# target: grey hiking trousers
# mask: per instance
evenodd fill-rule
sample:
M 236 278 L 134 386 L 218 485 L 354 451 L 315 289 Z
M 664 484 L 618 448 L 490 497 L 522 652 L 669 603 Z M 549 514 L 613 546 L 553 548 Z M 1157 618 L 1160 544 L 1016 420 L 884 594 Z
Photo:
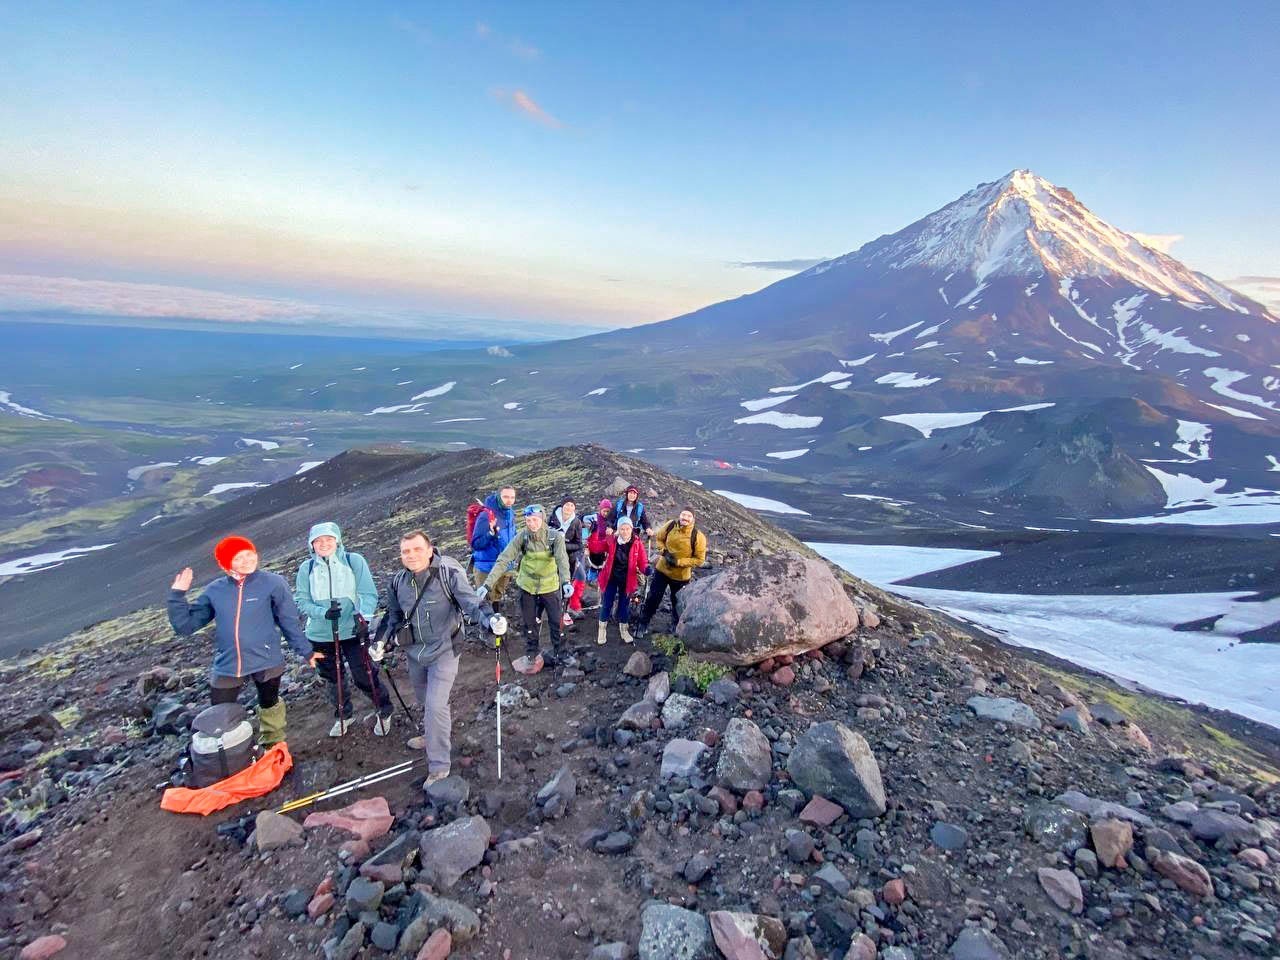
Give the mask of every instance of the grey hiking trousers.
M 460 657 L 445 653 L 424 668 L 408 658 L 409 677 L 417 700 L 424 712 L 423 729 L 429 774 L 450 768 L 451 744 L 451 718 L 450 695 L 459 669 Z

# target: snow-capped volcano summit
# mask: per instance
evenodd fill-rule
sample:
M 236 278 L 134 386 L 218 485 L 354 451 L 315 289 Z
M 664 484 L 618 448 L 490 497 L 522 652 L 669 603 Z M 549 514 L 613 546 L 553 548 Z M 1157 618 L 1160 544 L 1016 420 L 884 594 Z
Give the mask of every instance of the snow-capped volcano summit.
M 1098 218 L 1069 191 L 1027 170 L 1014 170 L 999 180 L 978 186 L 951 203 L 893 235 L 883 237 L 846 256 L 811 268 L 813 275 L 855 259 L 896 268 L 919 266 L 950 274 L 965 273 L 979 284 L 995 277 L 1033 277 L 1047 273 L 1060 280 L 1090 277 L 1124 280 L 1159 296 L 1170 296 L 1191 304 L 1214 304 L 1243 313 L 1265 314 L 1264 308 Z

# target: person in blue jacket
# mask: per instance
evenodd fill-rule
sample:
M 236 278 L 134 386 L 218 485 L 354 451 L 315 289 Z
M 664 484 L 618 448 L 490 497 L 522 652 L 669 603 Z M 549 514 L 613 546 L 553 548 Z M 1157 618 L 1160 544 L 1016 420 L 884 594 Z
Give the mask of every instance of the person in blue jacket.
M 353 722 L 354 711 L 351 682 L 372 701 L 375 707 L 373 733 L 381 737 L 390 732 L 393 714 L 393 703 L 368 654 L 368 631 L 378 603 L 378 592 L 368 564 L 361 554 L 345 550 L 339 525 L 324 521 L 311 527 L 308 537 L 311 555 L 298 569 L 293 596 L 299 610 L 306 618 L 306 634 L 315 650 L 322 654 L 317 670 L 326 683 L 335 718 L 329 737 L 342 736 Z M 334 624 L 339 638 L 337 656 L 334 647 Z
M 214 657 L 211 672 L 211 703 L 235 702 L 246 679 L 254 682 L 258 698 L 259 740 L 265 747 L 285 740 L 287 712 L 278 692 L 285 667 L 280 640 L 282 634 L 294 651 L 314 666 L 319 658 L 304 634 L 295 603 L 284 577 L 258 569 L 259 558 L 253 543 L 244 537 L 232 536 L 222 539 L 214 549 L 215 560 L 226 573 L 208 584 L 194 603 L 185 598 L 194 577 L 191 567 L 183 569 L 174 579 L 167 605 L 170 624 L 179 635 L 188 636 L 215 620 Z
M 474 586 L 479 587 L 485 583 L 499 555 L 515 537 L 518 531 L 513 507 L 516 499 L 516 489 L 512 486 L 504 486 L 486 498 L 484 508 L 477 516 L 472 530 L 470 544 L 472 552 L 473 571 L 472 578 Z M 506 586 L 514 575 L 514 571 L 504 571 L 491 587 L 488 593 L 490 603 L 497 608 Z
M 651 536 L 651 527 L 645 509 L 645 505 L 639 498 L 639 490 L 636 486 L 632 485 L 627 487 L 623 495 L 614 505 L 614 520 L 626 517 L 630 519 L 636 532 L 644 537 Z

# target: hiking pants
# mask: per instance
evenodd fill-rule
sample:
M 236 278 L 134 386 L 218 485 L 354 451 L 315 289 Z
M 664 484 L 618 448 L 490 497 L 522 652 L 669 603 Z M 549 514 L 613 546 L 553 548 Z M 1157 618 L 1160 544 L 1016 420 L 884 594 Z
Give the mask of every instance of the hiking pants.
M 497 578 L 487 597 L 491 607 L 497 612 L 504 595 L 506 588 L 513 578 L 512 573 L 506 573 Z M 473 567 L 472 578 L 473 587 L 478 588 L 485 583 L 490 571 L 482 571 L 477 567 Z
M 688 581 L 678 581 L 670 578 L 655 568 L 650 582 L 642 613 L 642 623 L 647 627 L 661 605 L 664 594 L 669 586 L 671 594 L 672 614 L 672 630 L 678 625 L 679 617 L 679 611 L 677 603 L 677 593 L 687 585 Z
M 211 701 L 213 705 L 236 702 L 245 680 L 252 680 L 255 685 L 260 709 L 268 709 L 275 706 L 279 701 L 279 690 L 283 672 L 283 668 L 273 668 L 242 677 L 215 677 L 211 682 Z
M 338 717 L 338 671 L 342 670 L 343 719 L 350 719 L 354 714 L 353 695 L 354 689 L 358 689 L 372 701 L 379 715 L 384 718 L 392 716 L 394 704 L 378 673 L 376 666 L 368 657 L 367 649 L 354 637 L 340 642 L 342 664 L 334 654 L 334 643 L 312 641 L 312 648 L 322 654 L 324 658 L 317 662 L 316 669 L 325 682 L 328 697 L 334 708 L 334 717 Z
M 451 751 L 451 717 L 450 694 L 459 669 L 460 657 L 444 653 L 426 666 L 421 666 L 409 658 L 407 662 L 410 681 L 416 698 L 423 709 L 423 732 L 429 773 L 450 769 Z
M 611 583 L 602 592 L 601 606 L 599 616 L 600 623 L 608 623 L 616 601 L 617 613 L 617 623 L 625 625 L 629 623 L 630 607 L 630 596 L 625 589 L 625 584 Z
M 526 656 L 535 657 L 539 651 L 539 637 L 538 618 L 540 613 L 545 613 L 545 618 L 548 624 L 553 654 L 559 654 L 563 645 L 561 593 L 557 590 L 535 595 L 520 588 L 519 596 Z

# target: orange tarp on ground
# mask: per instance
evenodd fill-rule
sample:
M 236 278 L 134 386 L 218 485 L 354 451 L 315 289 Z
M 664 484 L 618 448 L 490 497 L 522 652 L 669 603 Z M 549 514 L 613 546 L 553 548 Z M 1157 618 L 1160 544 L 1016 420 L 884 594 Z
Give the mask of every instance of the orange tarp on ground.
M 285 742 L 281 742 L 270 748 L 260 760 L 234 775 L 204 788 L 172 788 L 165 790 L 160 804 L 162 809 L 170 812 L 208 815 L 246 799 L 262 796 L 276 789 L 292 766 L 292 758 Z

